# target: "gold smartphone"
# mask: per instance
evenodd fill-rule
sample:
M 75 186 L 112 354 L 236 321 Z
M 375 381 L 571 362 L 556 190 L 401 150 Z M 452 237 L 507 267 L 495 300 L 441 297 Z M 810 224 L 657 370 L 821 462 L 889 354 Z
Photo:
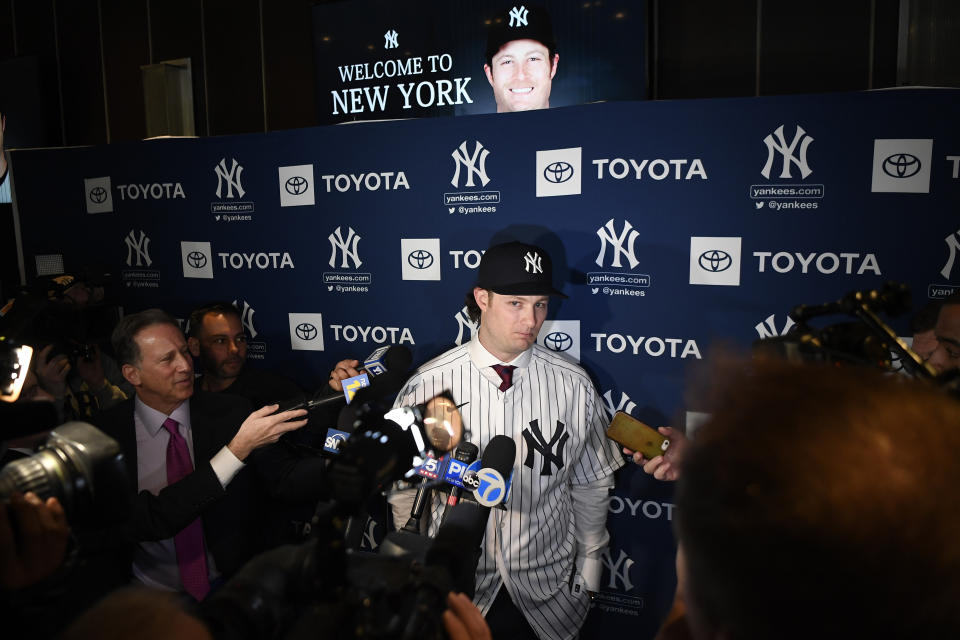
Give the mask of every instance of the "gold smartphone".
M 664 454 L 670 445 L 670 441 L 656 430 L 626 413 L 619 410 L 615 415 L 610 425 L 606 431 L 606 435 L 628 449 L 639 452 L 648 460 Z

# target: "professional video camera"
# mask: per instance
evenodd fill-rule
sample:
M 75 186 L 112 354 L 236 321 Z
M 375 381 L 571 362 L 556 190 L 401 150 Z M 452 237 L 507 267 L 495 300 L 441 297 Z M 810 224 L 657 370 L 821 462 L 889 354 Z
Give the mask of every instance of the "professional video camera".
M 952 374 L 938 376 L 936 371 L 910 348 L 877 314 L 881 312 L 894 317 L 910 310 L 910 294 L 907 285 L 888 281 L 881 290 L 852 291 L 838 300 L 821 304 L 796 306 L 789 315 L 796 324 L 785 335 L 754 341 L 754 353 L 778 355 L 792 361 L 813 361 L 863 365 L 890 371 L 901 370 L 912 377 L 935 381 L 946 389 L 956 385 L 956 376 Z M 857 321 L 829 324 L 821 328 L 811 327 L 810 319 L 832 315 L 846 315 L 854 317 Z
M 370 553 L 347 548 L 344 539 L 344 522 L 367 494 L 413 473 L 429 454 L 443 454 L 456 447 L 464 433 L 459 409 L 448 395 L 442 393 L 422 405 L 383 410 L 368 402 L 355 412 L 352 435 L 343 444 L 331 470 L 334 500 L 319 504 L 313 523 L 313 539 L 300 545 L 279 547 L 256 558 L 202 605 L 202 613 L 215 637 L 233 640 L 243 638 L 415 638 L 419 640 L 444 637 L 441 619 L 447 593 L 462 590 L 461 584 L 473 582 L 477 562 L 469 547 L 479 547 L 485 528 L 488 509 L 474 506 L 452 511 L 426 553 L 402 551 L 403 544 L 390 546 L 392 555 Z
M 117 442 L 85 422 L 71 422 L 55 427 L 35 454 L 11 462 L 0 470 L 0 501 L 7 501 L 13 492 L 33 492 L 42 499 L 58 497 L 72 526 L 118 522 L 129 514 L 131 505 L 126 466 Z M 0 442 L 44 433 L 56 425 L 56 411 L 52 404 L 45 402 L 16 402 L 27 375 L 33 351 L 30 347 L 0 338 L 0 378 L 4 383 L 0 390 Z

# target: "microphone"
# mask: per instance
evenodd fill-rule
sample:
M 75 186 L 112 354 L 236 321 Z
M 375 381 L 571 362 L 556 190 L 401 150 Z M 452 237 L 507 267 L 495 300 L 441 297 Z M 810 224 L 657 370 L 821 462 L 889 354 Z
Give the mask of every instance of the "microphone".
M 354 401 L 359 397 L 361 401 L 379 398 L 387 395 L 395 385 L 394 393 L 401 387 L 406 378 L 405 374 L 412 361 L 412 354 L 408 347 L 401 345 L 391 345 L 376 349 L 372 355 L 382 351 L 379 357 L 372 360 L 376 365 L 377 371 L 368 371 L 373 376 L 369 385 L 358 390 L 354 397 Z M 279 402 L 279 412 L 295 409 L 312 409 L 348 403 L 344 393 L 333 392 L 327 387 L 323 387 L 310 395 L 302 395 Z M 397 377 L 401 377 L 401 382 L 397 383 Z M 380 380 L 386 376 L 389 380 Z
M 447 499 L 443 517 L 445 519 L 448 511 L 458 502 L 462 491 L 462 478 L 468 466 L 476 460 L 479 450 L 473 443 L 465 442 L 460 444 L 449 459 L 442 466 L 445 470 L 443 479 L 444 483 L 451 485 L 450 494 Z M 438 482 L 439 468 L 436 474 L 421 474 L 421 481 L 416 493 L 408 521 L 401 529 L 413 533 L 420 533 L 420 521 L 431 491 Z M 436 467 L 440 467 L 437 460 L 430 458 L 425 463 L 434 462 Z
M 489 518 L 490 507 L 478 502 L 463 500 L 456 504 L 442 523 L 425 559 L 425 566 L 443 566 L 449 570 L 455 589 L 473 598 L 475 590 L 475 578 L 478 562 L 482 551 L 481 547 Z M 514 465 L 516 450 L 515 442 L 507 436 L 499 435 L 490 440 L 481 458 L 481 475 L 486 471 L 495 471 L 502 477 L 509 477 Z
M 481 458 L 481 469 L 476 473 L 477 487 L 473 492 L 476 501 L 485 507 L 490 507 L 503 503 L 507 496 L 516 453 L 516 443 L 510 438 L 503 435 L 498 435 L 490 440 Z
M 398 370 L 407 371 L 410 367 L 412 363 L 412 353 L 408 347 L 401 345 L 385 345 L 374 350 L 363 362 L 363 369 L 373 376 L 380 375 L 388 370 Z
M 460 499 L 463 492 L 462 479 L 467 467 L 477 459 L 479 449 L 474 443 L 464 442 L 458 446 L 448 464 L 443 480 L 452 485 L 445 507 L 441 522 L 446 520 L 450 512 Z

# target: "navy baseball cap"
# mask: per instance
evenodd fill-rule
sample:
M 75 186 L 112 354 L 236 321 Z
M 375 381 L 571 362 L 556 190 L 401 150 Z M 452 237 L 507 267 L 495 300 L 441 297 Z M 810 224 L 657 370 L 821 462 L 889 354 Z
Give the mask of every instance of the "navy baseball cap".
M 565 294 L 554 288 L 552 278 L 552 263 L 548 254 L 540 247 L 519 242 L 509 242 L 492 246 L 483 254 L 478 271 L 478 276 L 475 286 L 504 295 L 547 295 L 568 298 Z
M 486 60 L 491 60 L 505 43 L 515 40 L 529 39 L 539 41 L 550 51 L 554 51 L 556 47 L 550 15 L 544 8 L 537 6 L 526 6 L 521 3 L 510 8 L 498 12 L 489 26 L 486 53 Z

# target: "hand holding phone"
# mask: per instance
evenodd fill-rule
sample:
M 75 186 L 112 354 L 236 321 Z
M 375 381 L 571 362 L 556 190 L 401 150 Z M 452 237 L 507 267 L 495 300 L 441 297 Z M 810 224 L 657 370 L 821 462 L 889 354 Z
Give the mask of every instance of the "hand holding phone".
M 628 449 L 641 453 L 648 460 L 664 455 L 670 445 L 670 440 L 651 427 L 622 411 L 617 411 L 610 425 L 606 431 L 606 435 Z

